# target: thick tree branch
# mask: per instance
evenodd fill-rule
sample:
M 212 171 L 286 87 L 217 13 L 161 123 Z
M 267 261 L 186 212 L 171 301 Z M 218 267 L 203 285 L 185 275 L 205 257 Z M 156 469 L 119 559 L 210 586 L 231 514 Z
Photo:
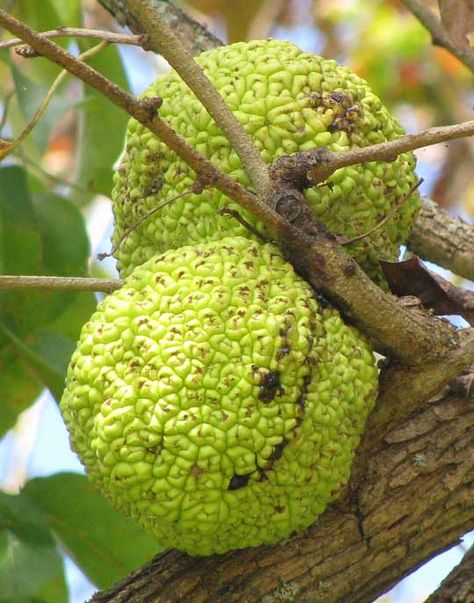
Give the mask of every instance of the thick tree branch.
M 467 67 L 474 72 L 474 51 L 458 47 L 451 42 L 444 29 L 441 22 L 430 8 L 424 4 L 422 0 L 400 0 L 405 6 L 420 22 L 431 34 L 433 44 L 444 48 L 450 52 L 455 56 Z
M 195 558 L 173 551 L 157 558 L 108 591 L 94 595 L 93 603 L 141 602 L 147 600 L 163 603 L 191 600 L 195 603 L 282 601 L 336 603 L 370 603 L 423 561 L 453 545 L 464 532 L 474 525 L 474 499 L 472 487 L 474 476 L 474 406 L 468 400 L 448 395 L 391 432 L 372 456 L 358 484 L 319 518 L 311 528 L 275 546 L 244 550 L 206 558 Z
M 463 277 L 474 280 L 474 225 L 466 223 L 459 219 L 451 216 L 441 209 L 429 199 L 424 199 L 418 219 L 409 238 L 408 245 L 411 251 L 422 258 L 433 262 Z
M 442 582 L 438 589 L 424 602 L 427 603 L 474 603 L 474 545 L 466 553 L 464 557 L 461 561 Z
M 461 373 L 466 366 L 474 365 L 474 333 L 466 329 L 463 333 L 462 342 L 459 348 L 451 352 L 445 360 L 420 367 L 401 368 L 395 365 L 389 367 L 382 371 L 379 385 L 380 389 L 377 403 L 368 420 L 358 451 L 357 458 L 352 471 L 351 480 L 356 484 L 370 459 L 384 443 L 388 433 L 397 428 L 403 421 L 408 420 L 416 413 L 421 411 L 429 405 L 431 398 L 441 391 Z M 471 366 L 467 371 L 468 378 L 474 379 L 474 370 Z M 467 398 L 473 393 L 467 390 Z
M 186 13 L 167 0 L 151 0 L 150 3 L 155 13 L 161 16 L 161 17 L 176 34 L 192 56 L 197 55 L 206 50 L 220 46 L 222 42 L 210 32 L 205 27 L 189 17 Z M 140 22 L 129 9 L 126 0 L 99 0 L 100 4 L 112 14 L 119 24 L 126 26 L 135 34 L 142 34 L 144 30 Z
M 177 36 L 153 8 L 153 3 L 149 0 L 126 0 L 126 4 L 142 25 L 148 37 L 151 48 L 157 53 L 161 54 L 179 74 L 181 78 L 185 81 L 223 132 L 239 157 L 258 195 L 263 197 L 268 190 L 270 182 L 268 168 L 251 139 L 222 97 L 196 62 L 183 46 Z

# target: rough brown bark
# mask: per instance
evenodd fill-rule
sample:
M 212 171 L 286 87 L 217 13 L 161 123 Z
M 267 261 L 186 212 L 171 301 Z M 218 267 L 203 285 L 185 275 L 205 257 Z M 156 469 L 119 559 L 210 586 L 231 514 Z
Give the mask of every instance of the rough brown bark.
M 437 590 L 427 599 L 425 603 L 474 603 L 474 545 L 466 553 L 462 560 L 443 581 Z
M 411 234 L 408 244 L 410 250 L 422 258 L 433 262 L 450 270 L 459 275 L 474 281 L 474 225 L 466 223 L 449 215 L 429 200 L 425 200 L 416 223 Z
M 321 516 L 311 528 L 275 546 L 244 550 L 206 558 L 195 558 L 173 551 L 156 558 L 131 576 L 108 591 L 96 594 L 92 599 L 92 603 L 149 602 L 238 603 L 276 603 L 281 601 L 333 603 L 368 603 L 387 590 L 424 561 L 454 544 L 465 531 L 474 526 L 474 401 L 449 392 L 391 431 L 371 452 L 359 478 L 347 491 L 344 497 Z
M 206 29 L 205 25 L 200 24 L 192 19 L 180 9 L 166 0 L 153 0 L 152 3 L 155 10 L 168 24 L 178 36 L 183 44 L 191 54 L 196 55 L 206 50 L 222 45 L 221 41 Z M 139 22 L 128 9 L 125 0 L 99 0 L 100 4 L 114 16 L 114 17 L 121 25 L 126 26 L 134 33 L 140 34 L 143 33 L 143 29 Z

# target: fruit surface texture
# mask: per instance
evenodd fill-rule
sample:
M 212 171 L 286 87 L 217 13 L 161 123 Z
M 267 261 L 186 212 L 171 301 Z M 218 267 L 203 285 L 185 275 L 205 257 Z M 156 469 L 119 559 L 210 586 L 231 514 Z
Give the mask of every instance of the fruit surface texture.
M 338 495 L 348 479 L 353 455 L 376 395 L 378 375 L 370 345 L 358 331 L 344 323 L 336 310 L 318 304 L 309 286 L 293 270 L 273 245 L 261 245 L 242 236 L 165 251 L 135 269 L 121 289 L 105 298 L 84 328 L 69 367 L 61 408 L 74 447 L 93 481 L 120 510 L 142 524 L 161 544 L 199 556 L 280 541 L 311 524 Z
M 321 147 L 337 152 L 396 139 L 404 133 L 401 126 L 362 79 L 334 61 L 304 52 L 290 42 L 275 40 L 259 40 L 250 42 L 242 42 L 205 52 L 196 59 L 250 136 L 266 162 L 270 163 L 282 156 Z M 196 177 L 193 171 L 147 129 L 133 119 L 129 122 L 125 150 L 115 177 L 113 196 L 115 231 L 113 237 L 119 269 L 123 276 L 157 253 L 184 245 L 218 240 L 228 236 L 253 236 L 241 223 L 217 212 L 225 203 L 237 209 L 248 222 L 264 233 L 264 228 L 256 219 L 215 189 L 208 188 L 198 195 L 188 192 Z M 317 218 L 333 233 L 347 239 L 369 234 L 345 247 L 377 282 L 383 282 L 377 259 L 397 260 L 400 244 L 406 240 L 419 206 L 418 193 L 412 192 L 416 179 L 413 153 L 404 153 L 391 162 L 372 162 L 339 169 L 323 183 L 305 191 Z M 159 115 L 194 147 L 234 179 L 251 188 L 238 156 L 200 102 L 175 72 L 171 71 L 157 80 L 145 93 L 145 97 L 162 97 Z

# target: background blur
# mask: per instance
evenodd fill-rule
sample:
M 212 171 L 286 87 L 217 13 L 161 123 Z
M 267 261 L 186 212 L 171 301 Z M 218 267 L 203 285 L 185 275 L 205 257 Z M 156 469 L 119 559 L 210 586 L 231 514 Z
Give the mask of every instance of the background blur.
M 93 91 L 84 91 L 82 85 L 68 76 L 58 90 L 40 122 L 22 144 L 0 166 L 0 222 L 4 219 L 4 246 L 0 267 L 5 272 L 76 275 L 116 276 L 113 259 L 97 262 L 96 253 L 110 250 L 111 217 L 110 200 L 112 168 L 122 148 L 127 117 Z M 431 46 L 430 36 L 396 0 L 371 0 L 191 0 L 179 3 L 195 18 L 204 23 L 220 38 L 229 42 L 271 36 L 291 40 L 305 50 L 338 60 L 364 77 L 409 132 L 471 119 L 474 102 L 471 73 L 446 51 Z M 0 486 L 7 495 L 0 499 L 0 586 L 3 573 L 13 571 L 1 554 L 7 552 L 1 517 L 20 526 L 14 510 L 33 501 L 55 519 L 60 534 L 63 509 L 53 508 L 43 491 L 59 491 L 69 479 L 69 497 L 60 504 L 74 508 L 86 481 L 69 475 L 54 476 L 58 472 L 82 473 L 81 465 L 69 449 L 67 435 L 54 400 L 60 396 L 63 374 L 79 328 L 96 303 L 91 294 L 66 295 L 53 304 L 48 297 L 13 295 L 1 297 L 8 320 L 0 328 Z M 474 212 L 473 145 L 469 138 L 423 149 L 418 152 L 418 174 L 425 179 L 420 191 L 448 210 L 470 221 Z M 18 136 L 31 118 L 60 71 L 42 59 L 25 60 L 6 50 L 0 50 L 0 137 L 9 141 Z M 55 559 L 54 587 L 43 588 L 45 601 L 80 603 L 99 587 L 111 582 L 142 560 L 139 554 L 131 554 L 128 565 L 109 567 L 111 550 L 88 551 L 79 525 L 73 535 L 61 537 L 67 582 L 62 578 L 62 561 Z M 94 0 L 0 0 L 0 5 L 42 32 L 62 24 L 120 31 L 117 25 Z M 103 50 L 91 63 L 113 80 L 137 94 L 167 68 L 163 60 L 130 45 Z M 423 601 L 457 562 L 474 538 L 466 536 L 465 541 L 423 567 L 378 601 L 414 603 Z M 157 548 L 144 534 L 134 535 L 145 561 Z M 77 54 L 96 42 L 64 40 L 61 44 Z M 80 560 L 92 555 L 102 555 L 102 570 L 89 569 Z M 94 499 L 90 507 L 99 518 L 112 512 Z M 12 324 L 19 306 L 28 316 L 24 324 Z M 8 205 L 8 194 L 23 198 L 21 208 Z M 31 263 L 38 240 L 41 245 L 41 261 Z M 52 307 L 56 316 L 46 315 L 43 307 Z M 33 551 L 24 540 L 26 560 Z M 35 212 L 34 224 L 26 216 L 31 208 Z M 26 583 L 36 586 L 38 577 L 32 576 Z M 24 485 L 28 500 L 18 494 Z M 124 528 L 117 522 L 118 540 Z M 58 256 L 55 244 L 65 251 Z M 78 552 L 79 539 L 85 549 Z M 96 550 L 103 545 L 98 537 Z M 77 558 L 81 571 L 71 557 Z

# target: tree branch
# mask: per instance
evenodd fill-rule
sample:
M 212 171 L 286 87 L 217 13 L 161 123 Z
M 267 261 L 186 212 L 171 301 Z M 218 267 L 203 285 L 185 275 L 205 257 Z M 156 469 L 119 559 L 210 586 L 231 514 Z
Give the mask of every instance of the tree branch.
M 252 202 L 253 196 L 240 185 L 224 174 L 191 146 L 180 136 L 172 130 L 168 124 L 157 115 L 156 111 L 160 104 L 160 99 L 147 99 L 140 101 L 105 77 L 93 68 L 79 61 L 71 54 L 50 40 L 0 9 L 0 25 L 24 40 L 39 53 L 102 93 L 112 102 L 121 108 L 144 125 L 166 144 L 198 174 L 202 175 L 208 182 L 212 182 L 214 186 L 239 203 L 247 196 L 247 204 Z
M 412 252 L 424 259 L 435 263 L 463 277 L 474 280 L 474 225 L 466 223 L 459 219 L 451 216 L 429 199 L 424 199 L 421 210 L 408 242 L 408 246 Z
M 150 4 L 154 12 L 159 15 L 175 33 L 191 55 L 195 56 L 206 50 L 222 45 L 222 41 L 207 30 L 205 26 L 198 23 L 192 19 L 183 11 L 167 0 L 150 0 Z M 126 26 L 135 34 L 142 34 L 144 30 L 140 22 L 129 9 L 126 0 L 99 0 L 100 4 L 113 15 L 119 24 Z
M 402 136 L 395 140 L 339 152 L 335 154 L 323 147 L 319 147 L 276 160 L 273 170 L 286 169 L 290 178 L 295 170 L 301 173 L 300 179 L 306 178 L 305 186 L 313 186 L 325 180 L 338 169 L 352 165 L 374 161 L 394 161 L 401 153 L 455 139 L 474 135 L 474 119 L 457 124 L 428 128 L 417 133 Z
M 151 0 L 126 0 L 126 4 L 142 25 L 149 39 L 150 47 L 157 53 L 161 54 L 179 74 L 181 78 L 185 81 L 226 136 L 230 144 L 234 148 L 258 195 L 262 197 L 268 192 L 270 183 L 268 167 L 248 134 L 200 67 L 182 45 L 178 37 L 154 9 Z
M 277 545 L 243 550 L 205 558 L 193 558 L 173 550 L 156 558 L 111 589 L 97 594 L 90 600 L 94 603 L 140 602 L 147 600 L 168 603 L 177 601 L 243 603 L 290 600 L 295 603 L 312 600 L 327 603 L 370 603 L 423 561 L 448 548 L 474 524 L 474 498 L 472 488 L 474 473 L 474 433 L 471 428 L 474 420 L 474 407 L 468 400 L 448 395 L 387 434 L 384 444 L 372 456 L 358 484 L 321 516 L 311 528 Z
M 431 34 L 433 44 L 444 48 L 459 59 L 464 65 L 472 71 L 474 71 L 474 51 L 467 49 L 463 49 L 455 45 L 451 42 L 444 29 L 441 22 L 436 16 L 433 11 L 420 0 L 400 0 L 405 6 L 420 22 Z
M 311 207 L 302 194 L 288 186 L 280 188 L 276 197 L 271 197 L 272 206 L 255 197 L 241 186 L 220 172 L 213 164 L 206 160 L 173 131 L 155 112 L 159 102 L 153 103 L 153 99 L 140 102 L 111 82 L 89 66 L 80 62 L 52 41 L 0 10 L 0 24 L 28 43 L 39 52 L 105 94 L 113 102 L 121 107 L 156 134 L 202 177 L 257 217 L 285 249 L 293 263 L 315 289 L 325 291 L 352 322 L 371 337 L 379 349 L 406 364 L 420 365 L 428 361 L 437 361 L 458 344 L 456 334 L 449 325 L 422 312 L 404 307 L 396 298 L 380 290 L 322 227 L 315 221 Z M 291 224 L 282 208 L 277 213 L 276 208 L 281 195 L 290 200 Z M 297 219 L 293 218 L 296 203 Z
M 471 226 L 467 225 L 463 228 L 460 223 L 441 210 L 430 210 L 424 202 L 417 222 L 410 238 L 410 249 L 424 259 L 432 261 L 466 278 L 474 279 L 474 261 L 472 251 L 474 247 L 474 236 Z M 221 41 L 209 34 L 205 27 L 193 20 L 185 13 L 166 0 L 151 0 L 154 8 L 175 32 L 193 55 L 221 45 Z M 127 9 L 124 0 L 98 0 L 121 24 L 128 26 L 135 34 L 143 31 L 140 25 Z M 441 24 L 432 11 L 417 1 L 409 1 L 404 4 L 418 7 L 420 14 L 428 14 L 427 24 L 434 26 L 437 33 L 443 36 L 444 32 Z
M 424 602 L 426 603 L 470 603 L 474 602 L 474 545 L 466 553 L 461 561 L 442 582 L 438 589 Z
M 97 39 L 108 42 L 113 43 L 139 46 L 147 50 L 147 37 L 144 35 L 130 35 L 95 29 L 83 28 L 76 28 L 63 26 L 49 31 L 41 32 L 44 37 L 52 39 L 55 38 L 78 38 Z M 16 38 L 0 43 L 0 50 L 19 46 L 25 44 L 21 38 Z
M 115 599 L 98 597 L 97 601 L 113 600 L 142 601 L 146 599 L 165 601 L 185 600 L 190 597 L 195 601 L 264 601 L 267 595 L 277 602 L 292 592 L 294 601 L 317 597 L 327 603 L 346 600 L 363 603 L 372 600 L 427 557 L 451 545 L 474 522 L 474 499 L 469 489 L 473 481 L 473 407 L 465 399 L 449 395 L 412 416 L 404 425 L 389 423 L 393 432 L 376 438 L 370 448 L 362 447 L 358 457 L 361 469 L 346 496 L 324 514 L 311 529 L 274 547 L 261 547 L 210 558 L 196 559 L 174 552 L 168 553 L 125 581 Z M 394 298 L 380 291 L 324 230 L 312 221 L 312 215 L 304 197 L 290 186 L 287 190 L 300 211 L 293 223 L 234 183 L 233 189 L 219 172 L 213 173 L 205 161 L 179 146 L 172 135 L 154 114 L 156 108 L 142 103 L 133 104 L 133 114 L 128 107 L 129 99 L 98 73 L 82 71 L 79 77 L 99 89 L 107 82 L 107 95 L 154 132 L 162 131 L 196 167 L 199 158 L 207 176 L 214 175 L 219 187 L 228 186 L 230 192 L 223 191 L 258 216 L 285 248 L 295 264 L 313 285 L 329 293 L 353 320 L 405 363 L 427 363 L 406 389 L 413 404 L 424 380 L 431 386 L 429 371 L 437 372 L 444 358 L 456 371 L 471 359 L 471 351 L 458 346 L 454 331 L 447 325 L 421 312 L 409 311 Z M 33 41 L 45 56 L 64 57 L 44 44 L 40 36 L 29 30 L 27 42 Z M 5 23 L 5 12 L 0 10 L 0 22 Z M 381 405 L 392 403 L 388 395 Z M 398 377 L 410 374 L 406 368 Z M 242 577 L 242 567 L 249 570 Z M 368 429 L 366 439 L 373 434 Z
M 81 277 L 36 276 L 0 275 L 0 290 L 5 289 L 33 289 L 56 290 L 86 291 L 111 293 L 119 288 L 123 285 L 124 281 L 117 279 L 89 278 Z
M 377 448 L 382 445 L 388 432 L 394 429 L 396 425 L 412 416 L 414 412 L 422 410 L 433 396 L 444 389 L 465 367 L 474 364 L 474 335 L 472 330 L 467 329 L 461 332 L 463 336 L 459 348 L 453 350 L 441 361 L 426 364 L 422 367 L 401 368 L 396 365 L 390 366 L 386 370 L 382 371 L 379 384 L 379 394 L 376 406 L 369 417 L 358 452 L 358 458 L 353 475 L 357 474 Z

